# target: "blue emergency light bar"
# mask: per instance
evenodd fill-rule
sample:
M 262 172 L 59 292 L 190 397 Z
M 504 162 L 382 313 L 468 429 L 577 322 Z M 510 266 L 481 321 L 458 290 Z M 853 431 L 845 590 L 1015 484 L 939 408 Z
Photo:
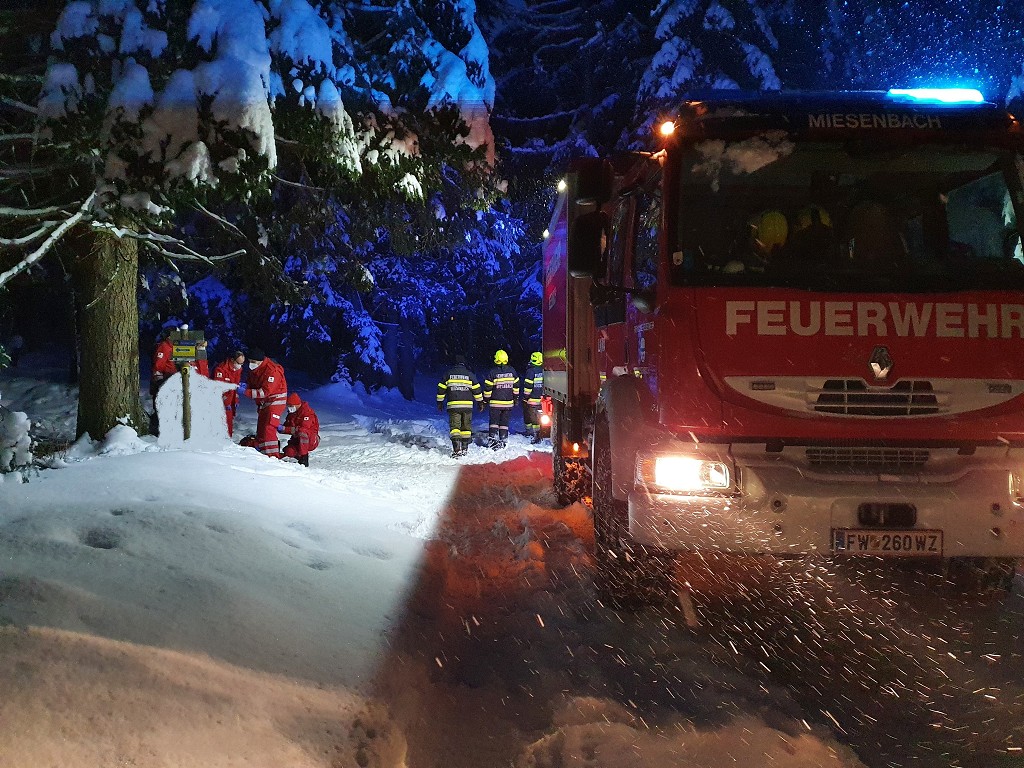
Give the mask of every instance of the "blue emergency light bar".
M 887 93 L 888 97 L 903 98 L 921 102 L 943 103 L 948 104 L 973 103 L 981 103 L 985 101 L 983 94 L 978 89 L 956 88 L 943 89 L 939 88 L 920 88 L 916 89 L 890 89 Z

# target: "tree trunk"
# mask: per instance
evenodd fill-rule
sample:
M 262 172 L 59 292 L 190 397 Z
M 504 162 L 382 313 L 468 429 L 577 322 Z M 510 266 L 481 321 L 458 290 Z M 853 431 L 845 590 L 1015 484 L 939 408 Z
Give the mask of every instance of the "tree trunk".
M 119 422 L 124 421 L 141 433 L 146 431 L 147 422 L 140 399 L 140 376 L 138 330 L 138 243 L 135 239 L 117 237 L 107 232 L 81 228 L 73 239 L 77 254 L 71 269 L 77 313 L 80 369 L 80 389 L 77 426 L 77 435 L 89 434 L 93 439 L 100 439 Z

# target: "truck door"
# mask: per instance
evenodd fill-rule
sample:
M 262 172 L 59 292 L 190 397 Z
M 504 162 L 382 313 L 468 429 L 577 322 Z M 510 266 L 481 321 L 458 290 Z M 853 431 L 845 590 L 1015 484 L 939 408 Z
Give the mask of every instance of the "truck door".
M 655 312 L 662 236 L 662 205 L 660 188 L 656 180 L 634 195 L 633 232 L 630 265 L 627 286 L 630 298 L 626 311 L 626 340 L 627 364 L 632 375 L 643 380 L 653 393 L 656 387 L 658 349 L 655 333 Z
M 605 272 L 594 291 L 594 309 L 597 332 L 597 360 L 600 379 L 602 383 L 609 377 L 626 373 L 626 354 L 624 336 L 624 325 L 626 317 L 626 307 L 625 280 L 626 276 L 630 214 L 632 210 L 632 197 L 623 197 L 616 200 L 611 211 L 609 241 L 607 246 Z

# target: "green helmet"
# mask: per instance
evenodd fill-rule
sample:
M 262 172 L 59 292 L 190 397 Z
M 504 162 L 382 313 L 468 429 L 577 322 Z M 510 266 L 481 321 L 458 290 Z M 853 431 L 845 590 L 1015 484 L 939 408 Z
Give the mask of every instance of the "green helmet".
M 495 352 L 494 360 L 495 364 L 502 365 L 507 364 L 509 359 L 506 351 L 500 349 Z
M 541 352 L 533 352 L 530 357 L 530 364 L 536 366 L 541 366 L 543 363 L 543 356 Z

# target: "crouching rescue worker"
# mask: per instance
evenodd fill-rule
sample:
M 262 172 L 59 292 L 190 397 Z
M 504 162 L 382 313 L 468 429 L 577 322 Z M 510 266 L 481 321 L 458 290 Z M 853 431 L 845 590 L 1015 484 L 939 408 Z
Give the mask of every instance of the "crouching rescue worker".
M 238 385 L 240 381 L 241 373 L 246 357 L 242 351 L 234 351 L 232 355 L 220 363 L 215 368 L 213 377 L 215 381 Z M 222 395 L 229 438 L 233 435 L 233 424 L 237 409 L 239 395 L 237 388 L 225 391 Z
M 281 459 L 278 431 L 285 411 L 288 390 L 283 368 L 257 348 L 252 348 L 248 353 L 249 369 L 246 383 L 239 384 L 237 392 L 254 400 L 258 410 L 257 431 L 257 449 L 265 455 Z
M 438 384 L 437 393 L 437 412 L 442 412 L 447 402 L 452 448 L 451 458 L 466 456 L 472 437 L 472 417 L 474 400 L 483 408 L 481 387 L 472 371 L 467 367 L 465 357 L 460 354 L 454 357 L 455 364 L 448 370 Z
M 292 436 L 284 450 L 284 456 L 298 459 L 299 464 L 309 467 L 309 453 L 317 448 L 320 442 L 318 417 L 309 404 L 301 399 L 297 393 L 291 393 L 287 400 L 287 415 L 284 423 L 278 430 Z
M 483 398 L 489 406 L 489 446 L 495 450 L 506 447 L 511 412 L 519 395 L 519 378 L 516 372 L 508 363 L 508 355 L 506 351 L 498 349 L 494 358 L 495 365 L 489 372 L 485 380 Z
M 533 352 L 530 357 L 530 363 L 524 375 L 522 393 L 522 406 L 525 430 L 530 437 L 533 444 L 540 442 L 540 413 L 543 390 L 543 356 L 541 352 Z

